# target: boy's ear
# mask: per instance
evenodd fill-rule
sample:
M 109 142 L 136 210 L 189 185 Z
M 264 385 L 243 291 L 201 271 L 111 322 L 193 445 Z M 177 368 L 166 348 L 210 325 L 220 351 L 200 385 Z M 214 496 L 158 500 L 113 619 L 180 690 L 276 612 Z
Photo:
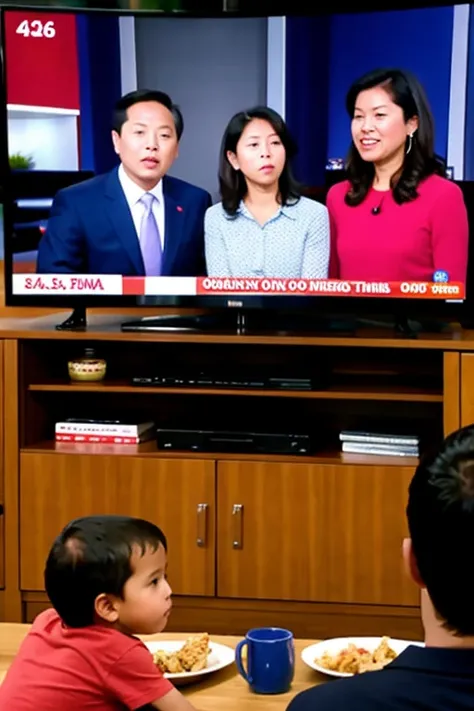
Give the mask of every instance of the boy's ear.
M 115 597 L 104 593 L 101 593 L 95 600 L 94 607 L 96 615 L 102 620 L 112 624 L 117 622 L 119 614 L 118 607 L 118 602 Z

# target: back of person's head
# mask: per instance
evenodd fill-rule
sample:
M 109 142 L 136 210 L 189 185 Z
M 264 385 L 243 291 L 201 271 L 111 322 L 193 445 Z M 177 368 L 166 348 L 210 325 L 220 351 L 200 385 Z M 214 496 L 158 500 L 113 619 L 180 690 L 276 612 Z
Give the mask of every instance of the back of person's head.
M 297 152 L 297 145 L 292 137 L 284 120 L 278 113 L 269 107 L 258 106 L 247 110 L 238 112 L 232 117 L 227 126 L 221 143 L 219 165 L 219 177 L 220 193 L 224 209 L 230 215 L 235 215 L 241 201 L 247 193 L 247 186 L 245 177 L 241 171 L 233 168 L 227 156 L 228 152 L 237 154 L 237 146 L 245 129 L 253 120 L 258 119 L 268 122 L 272 127 L 285 149 L 286 157 L 285 165 L 279 179 L 279 197 L 282 205 L 296 201 L 300 196 L 300 189 L 292 174 L 291 161 Z
M 148 548 L 155 552 L 161 545 L 167 550 L 167 541 L 162 531 L 152 523 L 141 519 L 122 516 L 91 516 L 70 521 L 56 539 L 47 558 L 44 576 L 46 592 L 53 606 L 65 624 L 71 627 L 81 627 L 92 625 L 95 620 L 95 599 L 102 594 L 109 594 L 122 597 L 125 584 L 133 573 L 131 562 L 132 554 L 136 551 L 142 556 Z
M 383 68 L 368 72 L 356 80 L 348 90 L 346 98 L 346 108 L 351 120 L 354 116 L 357 99 L 360 93 L 375 88 L 381 88 L 385 90 L 393 103 L 402 109 L 405 123 L 416 117 L 418 125 L 412 136 L 409 152 L 406 153 L 401 171 L 392 177 L 392 186 L 394 199 L 399 204 L 415 199 L 418 195 L 417 188 L 421 180 L 434 173 L 444 175 L 445 167 L 441 159 L 435 156 L 434 147 L 434 120 L 424 89 L 416 77 L 407 71 L 396 68 Z M 346 168 L 352 188 L 345 202 L 351 205 L 361 204 L 372 184 L 375 172 L 373 163 L 363 160 L 352 140 L 349 152 Z
M 182 114 L 178 106 L 174 104 L 168 94 L 156 90 L 140 89 L 128 93 L 120 98 L 117 102 L 114 108 L 112 129 L 120 135 L 123 125 L 128 119 L 128 109 L 135 104 L 146 102 L 155 102 L 161 104 L 171 112 L 174 122 L 178 140 L 180 140 L 184 127 L 184 122 Z
M 469 551 L 474 545 L 474 424 L 455 432 L 446 438 L 439 452 L 422 461 L 416 471 L 409 488 L 407 515 L 413 553 L 421 580 L 426 588 L 435 609 L 447 628 L 462 636 L 474 635 L 474 579 L 469 562 Z

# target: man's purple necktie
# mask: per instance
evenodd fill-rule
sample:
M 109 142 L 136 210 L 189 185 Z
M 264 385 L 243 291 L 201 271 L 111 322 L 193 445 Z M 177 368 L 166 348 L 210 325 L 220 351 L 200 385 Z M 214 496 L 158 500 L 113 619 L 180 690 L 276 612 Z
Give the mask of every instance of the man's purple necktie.
M 140 244 L 145 270 L 146 276 L 157 276 L 161 275 L 162 258 L 162 248 L 159 230 L 152 209 L 155 198 L 151 193 L 145 193 L 140 200 L 144 204 L 146 209 L 141 223 L 140 236 Z

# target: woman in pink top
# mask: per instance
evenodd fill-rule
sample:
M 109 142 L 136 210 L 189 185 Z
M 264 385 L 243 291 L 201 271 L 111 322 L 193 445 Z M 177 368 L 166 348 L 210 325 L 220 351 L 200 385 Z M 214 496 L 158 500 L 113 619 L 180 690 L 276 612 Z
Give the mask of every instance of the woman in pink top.
M 423 89 L 415 78 L 405 72 L 396 69 L 373 71 L 355 82 L 348 92 L 346 104 L 351 120 L 352 141 L 347 164 L 347 180 L 331 187 L 327 199 L 331 229 L 330 277 L 347 280 L 390 281 L 434 281 L 436 272 L 444 272 L 435 279 L 465 283 L 468 257 L 468 220 L 462 192 L 458 186 L 444 177 L 443 165 L 434 155 L 433 120 Z

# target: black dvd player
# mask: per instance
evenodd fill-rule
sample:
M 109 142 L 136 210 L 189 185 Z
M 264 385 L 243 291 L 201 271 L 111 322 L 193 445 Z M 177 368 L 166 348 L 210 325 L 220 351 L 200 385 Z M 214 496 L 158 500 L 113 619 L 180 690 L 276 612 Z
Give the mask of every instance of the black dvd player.
M 305 455 L 309 454 L 311 450 L 310 436 L 302 434 L 284 434 L 202 430 L 157 429 L 157 444 L 159 449 L 171 451 L 175 450 L 205 452 L 240 453 L 283 454 Z
M 204 372 L 176 374 L 161 374 L 145 376 L 136 376 L 132 378 L 132 384 L 136 386 L 164 388 L 189 388 L 244 389 L 255 389 L 309 391 L 315 389 L 314 380 L 310 377 L 288 377 L 271 375 L 239 373 L 225 374 L 218 373 L 212 374 Z

